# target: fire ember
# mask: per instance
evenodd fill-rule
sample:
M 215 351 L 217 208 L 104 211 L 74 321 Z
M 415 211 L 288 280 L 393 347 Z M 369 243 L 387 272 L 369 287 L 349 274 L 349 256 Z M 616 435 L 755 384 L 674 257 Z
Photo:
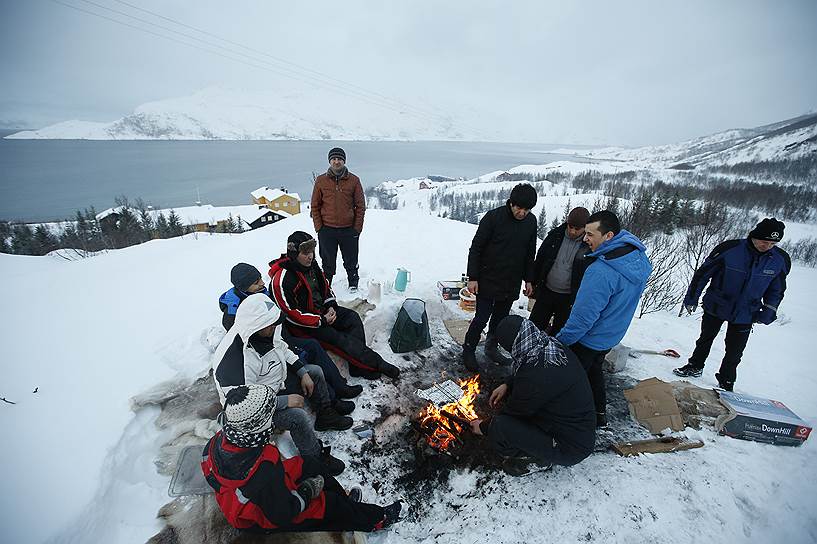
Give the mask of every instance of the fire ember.
M 463 392 L 462 396 L 458 399 L 452 396 L 451 401 L 439 407 L 431 402 L 419 413 L 419 427 L 428 444 L 435 449 L 442 452 L 447 452 L 455 442 L 462 445 L 461 433 L 468 430 L 469 422 L 478 417 L 474 409 L 474 403 L 480 391 L 479 374 L 472 378 L 460 381 L 459 385 Z

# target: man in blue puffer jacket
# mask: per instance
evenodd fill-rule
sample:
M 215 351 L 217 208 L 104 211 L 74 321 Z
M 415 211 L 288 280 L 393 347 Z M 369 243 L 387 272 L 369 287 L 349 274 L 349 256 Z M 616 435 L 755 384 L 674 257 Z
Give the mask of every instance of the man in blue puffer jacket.
M 585 258 L 593 260 L 585 272 L 568 321 L 556 337 L 562 344 L 568 346 L 578 357 L 587 372 L 595 402 L 597 427 L 606 426 L 606 394 L 602 366 L 606 354 L 619 343 L 626 333 L 652 269 L 643 244 L 636 236 L 621 228 L 619 220 L 614 213 L 604 210 L 593 214 L 588 218 L 585 230 L 585 241 L 592 251 Z
M 684 377 L 700 377 L 713 342 L 724 322 L 728 322 L 725 343 L 726 350 L 719 371 L 715 376 L 721 388 L 732 392 L 736 378 L 736 369 L 740 361 L 754 323 L 770 324 L 776 320 L 778 307 L 783 298 L 786 287 L 786 278 L 791 268 L 790 257 L 785 251 L 775 245 L 782 239 L 785 225 L 774 218 L 765 218 L 751 231 L 746 239 L 725 241 L 717 246 L 694 274 L 683 302 L 686 310 L 691 314 L 697 307 L 698 301 L 707 283 L 711 281 L 703 300 L 704 314 L 702 318 L 701 333 L 687 365 L 673 370 L 676 375 Z

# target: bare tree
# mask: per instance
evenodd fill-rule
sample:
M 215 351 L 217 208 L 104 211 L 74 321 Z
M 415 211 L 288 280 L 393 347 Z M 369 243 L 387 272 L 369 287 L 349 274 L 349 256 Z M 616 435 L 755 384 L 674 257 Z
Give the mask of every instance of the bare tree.
M 647 247 L 647 254 L 653 268 L 642 296 L 639 311 L 639 318 L 646 314 L 671 309 L 676 303 L 683 290 L 683 286 L 676 275 L 676 271 L 683 258 L 683 253 L 681 249 L 682 240 L 672 235 L 658 234 L 652 236 L 644 242 Z

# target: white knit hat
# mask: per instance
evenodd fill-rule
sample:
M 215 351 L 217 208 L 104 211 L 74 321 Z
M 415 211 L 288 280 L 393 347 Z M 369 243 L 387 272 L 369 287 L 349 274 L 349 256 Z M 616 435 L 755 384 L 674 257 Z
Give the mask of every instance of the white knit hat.
M 235 387 L 228 392 L 225 399 L 225 414 L 224 431 L 229 441 L 241 447 L 253 447 L 265 444 L 272 432 L 272 418 L 275 406 L 275 395 L 272 389 L 266 385 L 256 384 Z

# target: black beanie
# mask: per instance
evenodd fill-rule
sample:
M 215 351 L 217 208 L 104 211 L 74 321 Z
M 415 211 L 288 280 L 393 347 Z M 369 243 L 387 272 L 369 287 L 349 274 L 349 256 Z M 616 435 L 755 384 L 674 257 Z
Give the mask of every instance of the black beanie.
M 346 159 L 346 153 L 342 148 L 336 147 L 330 150 L 328 154 L 328 160 L 330 161 L 336 157 L 341 158 L 345 163 Z
M 253 266 L 246 263 L 239 263 L 232 268 L 231 273 L 231 281 L 234 286 L 241 291 L 245 291 L 254 283 L 262 277 L 260 272 Z
M 295 259 L 300 252 L 307 252 L 314 249 L 317 243 L 311 235 L 302 231 L 295 231 L 287 238 L 287 256 L 291 259 Z
M 779 242 L 783 237 L 785 226 L 783 222 L 776 220 L 776 218 L 763 218 L 749 234 L 750 238 L 761 240 Z
M 495 335 L 498 342 L 504 349 L 510 353 L 514 342 L 518 334 L 522 324 L 523 318 L 518 315 L 509 315 L 501 320 L 496 330 Z
M 517 184 L 511 192 L 509 200 L 510 204 L 522 208 L 529 210 L 535 207 L 537 200 L 537 192 L 530 184 Z

